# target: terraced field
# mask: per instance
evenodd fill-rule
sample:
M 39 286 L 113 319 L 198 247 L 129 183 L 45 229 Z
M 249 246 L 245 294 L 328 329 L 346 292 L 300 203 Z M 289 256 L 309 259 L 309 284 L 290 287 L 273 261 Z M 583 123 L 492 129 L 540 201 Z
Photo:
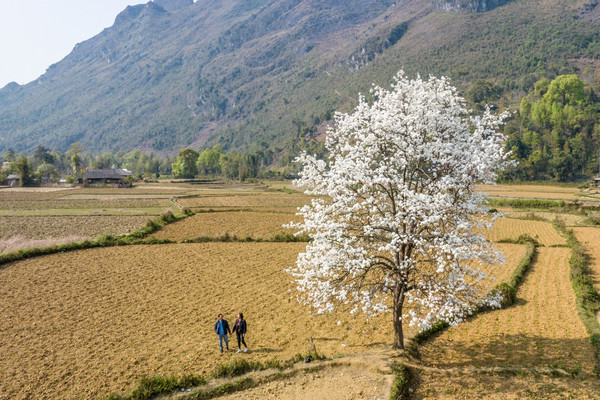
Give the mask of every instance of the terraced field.
M 573 292 L 569 280 L 568 259 L 571 253 L 569 248 L 539 248 L 540 254 L 519 292 L 519 299 L 514 307 L 483 314 L 446 332 L 420 349 L 425 365 L 456 373 L 462 370 L 465 374 L 483 368 L 501 367 L 506 368 L 532 368 L 557 367 L 593 379 L 581 389 L 588 396 L 593 393 L 589 387 L 600 388 L 600 383 L 593 375 L 595 362 L 588 334 L 578 316 Z M 481 393 L 473 392 L 473 387 L 453 385 L 455 392 L 446 393 L 445 398 L 485 398 L 494 394 L 493 385 Z M 440 395 L 441 385 L 428 379 L 419 389 L 418 399 Z M 552 390 L 545 389 L 543 398 L 552 398 Z M 447 397 L 449 393 L 455 397 Z
M 305 243 L 218 243 L 143 245 L 74 251 L 20 261 L 0 268 L 0 399 L 99 399 L 110 392 L 127 393 L 141 375 L 206 374 L 224 362 L 241 356 L 251 360 L 286 359 L 309 349 L 309 338 L 313 338 L 318 351 L 331 358 L 352 353 L 357 359 L 377 351 L 392 356 L 392 327 L 389 314 L 368 320 L 344 314 L 316 315 L 296 302 L 294 288 L 285 270 L 304 249 Z M 593 373 L 593 350 L 575 307 L 575 297 L 568 277 L 570 249 L 565 247 L 565 240 L 548 221 L 499 219 L 488 236 L 491 240 L 514 239 L 526 233 L 540 241 L 539 255 L 519 291 L 517 304 L 507 309 L 484 313 L 422 345 L 420 363 L 410 399 L 478 399 L 565 398 L 598 399 L 600 381 Z M 309 197 L 289 190 L 269 192 L 259 185 L 218 185 L 198 186 L 163 183 L 136 189 L 63 190 L 30 192 L 0 190 L 0 209 L 38 212 L 32 217 L 0 216 L 0 239 L 9 239 L 22 231 L 33 239 L 58 238 L 67 233 L 85 237 L 108 233 L 125 233 L 145 224 L 149 216 L 90 216 L 91 210 L 170 208 L 172 196 L 195 196 L 178 199 L 180 205 L 203 212 L 162 228 L 152 236 L 179 241 L 203 236 L 218 237 L 227 234 L 241 238 L 268 239 L 284 230 L 281 225 L 295 219 L 296 208 L 309 201 Z M 347 367 L 298 376 L 288 383 L 281 381 L 238 395 L 264 399 L 294 398 L 309 393 L 321 398 L 356 398 L 378 396 L 389 382 L 376 371 L 361 374 L 360 367 Z M 241 310 L 248 320 L 248 355 L 220 354 L 212 327 L 219 311 L 230 320 Z M 526 252 L 524 245 L 495 243 L 495 247 L 506 254 L 506 265 L 484 266 L 499 282 L 506 281 Z M 600 228 L 575 228 L 576 235 L 586 247 L 600 282 Z M 550 199 L 577 195 L 573 188 L 500 186 L 495 194 L 546 192 Z M 83 215 L 43 216 L 46 206 L 53 210 L 82 210 Z M 566 376 L 553 376 L 548 368 L 560 369 Z M 542 217 L 552 220 L 555 214 L 545 213 Z M 334 389 L 341 385 L 352 393 Z M 374 386 L 360 391 L 361 384 Z
M 362 351 L 374 343 L 385 343 L 392 332 L 388 316 L 372 319 L 369 323 L 344 315 L 342 326 L 337 324 L 339 315 L 315 316 L 294 300 L 289 276 L 282 269 L 292 264 L 305 244 L 259 243 L 209 243 L 203 244 L 141 246 L 96 249 L 53 255 L 12 264 L 0 271 L 0 341 L 2 348 L 0 354 L 0 399 L 79 398 L 89 399 L 128 389 L 142 374 L 205 373 L 234 355 L 219 355 L 213 324 L 219 311 L 231 320 L 239 310 L 245 313 L 249 328 L 247 341 L 252 353 L 244 355 L 253 359 L 288 358 L 309 348 L 308 338 L 313 337 L 319 351 L 331 356 Z
M 481 185 L 479 188 L 480 191 L 493 198 L 516 198 L 533 199 L 556 200 L 574 201 L 580 199 L 582 194 L 577 187 L 567 187 L 543 185 L 512 185 L 504 184 L 502 185 Z
M 282 232 L 293 234 L 294 230 L 282 227 L 293 220 L 297 221 L 299 217 L 293 214 L 260 212 L 214 212 L 212 213 L 200 213 L 176 223 L 164 227 L 151 236 L 160 239 L 169 239 L 179 241 L 186 239 L 192 239 L 200 237 L 221 237 L 225 235 L 234 236 L 240 239 L 248 238 L 259 239 L 270 239 Z
M 560 245 L 566 244 L 566 240 L 555 230 L 551 222 L 541 221 L 524 220 L 512 218 L 500 218 L 495 221 L 493 228 L 486 235 L 490 241 L 496 241 L 506 239 L 517 239 L 520 235 L 527 234 L 536 239 L 541 244 L 545 246 Z

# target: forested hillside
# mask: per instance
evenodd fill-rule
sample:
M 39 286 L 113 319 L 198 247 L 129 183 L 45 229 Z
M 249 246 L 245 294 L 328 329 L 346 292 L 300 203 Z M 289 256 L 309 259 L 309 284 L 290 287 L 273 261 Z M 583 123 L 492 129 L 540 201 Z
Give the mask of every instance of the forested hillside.
M 268 150 L 279 157 L 322 133 L 334 110 L 349 111 L 359 92 L 367 93 L 373 82 L 386 86 L 401 67 L 410 75 L 448 75 L 476 108 L 488 103 L 518 109 L 521 100 L 542 77 L 550 81 L 561 74 L 579 74 L 590 91 L 597 90 L 600 73 L 600 34 L 597 4 L 584 0 L 569 1 L 547 0 L 480 1 L 476 2 L 417 0 L 318 1 L 314 0 L 226 0 L 220 1 L 162 0 L 127 8 L 116 17 L 114 25 L 75 47 L 67 57 L 49 68 L 41 78 L 24 86 L 10 84 L 0 90 L 0 151 L 32 152 L 39 145 L 65 152 L 73 142 L 80 142 L 92 153 L 139 150 L 160 155 L 173 155 L 185 147 L 201 150 L 219 143 L 224 151 L 251 153 Z M 586 160 L 583 172 L 594 162 Z M 529 96 L 530 105 L 539 100 Z

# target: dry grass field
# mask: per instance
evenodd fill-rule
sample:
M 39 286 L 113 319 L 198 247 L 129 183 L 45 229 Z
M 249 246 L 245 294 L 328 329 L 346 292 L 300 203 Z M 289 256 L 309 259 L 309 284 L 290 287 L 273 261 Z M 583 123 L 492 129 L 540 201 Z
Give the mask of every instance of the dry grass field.
M 250 237 L 254 239 L 270 239 L 282 232 L 294 233 L 294 230 L 282 226 L 300 218 L 293 214 L 258 212 L 215 212 L 213 213 L 200 213 L 173 224 L 167 225 L 151 236 L 160 239 L 169 239 L 179 241 L 186 239 L 192 239 L 200 237 L 221 237 L 225 235 L 234 236 L 240 239 Z

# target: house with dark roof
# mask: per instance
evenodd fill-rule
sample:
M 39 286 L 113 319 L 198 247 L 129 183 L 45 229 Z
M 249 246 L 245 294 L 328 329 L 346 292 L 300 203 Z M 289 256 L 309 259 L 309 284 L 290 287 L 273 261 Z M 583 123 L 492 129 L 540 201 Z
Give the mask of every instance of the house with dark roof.
M 106 186 L 108 185 L 116 187 L 131 187 L 131 177 L 132 173 L 125 169 L 88 169 L 85 174 L 78 179 L 79 184 L 86 186 Z

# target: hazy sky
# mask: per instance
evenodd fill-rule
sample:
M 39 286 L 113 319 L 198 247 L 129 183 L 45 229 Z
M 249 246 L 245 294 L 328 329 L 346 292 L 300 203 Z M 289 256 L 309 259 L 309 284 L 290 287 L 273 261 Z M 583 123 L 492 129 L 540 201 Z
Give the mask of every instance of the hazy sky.
M 0 0 L 0 89 L 13 80 L 22 85 L 34 80 L 44 73 L 47 67 L 68 55 L 76 44 L 92 37 L 113 24 L 116 15 L 128 5 L 141 4 L 150 0 Z

